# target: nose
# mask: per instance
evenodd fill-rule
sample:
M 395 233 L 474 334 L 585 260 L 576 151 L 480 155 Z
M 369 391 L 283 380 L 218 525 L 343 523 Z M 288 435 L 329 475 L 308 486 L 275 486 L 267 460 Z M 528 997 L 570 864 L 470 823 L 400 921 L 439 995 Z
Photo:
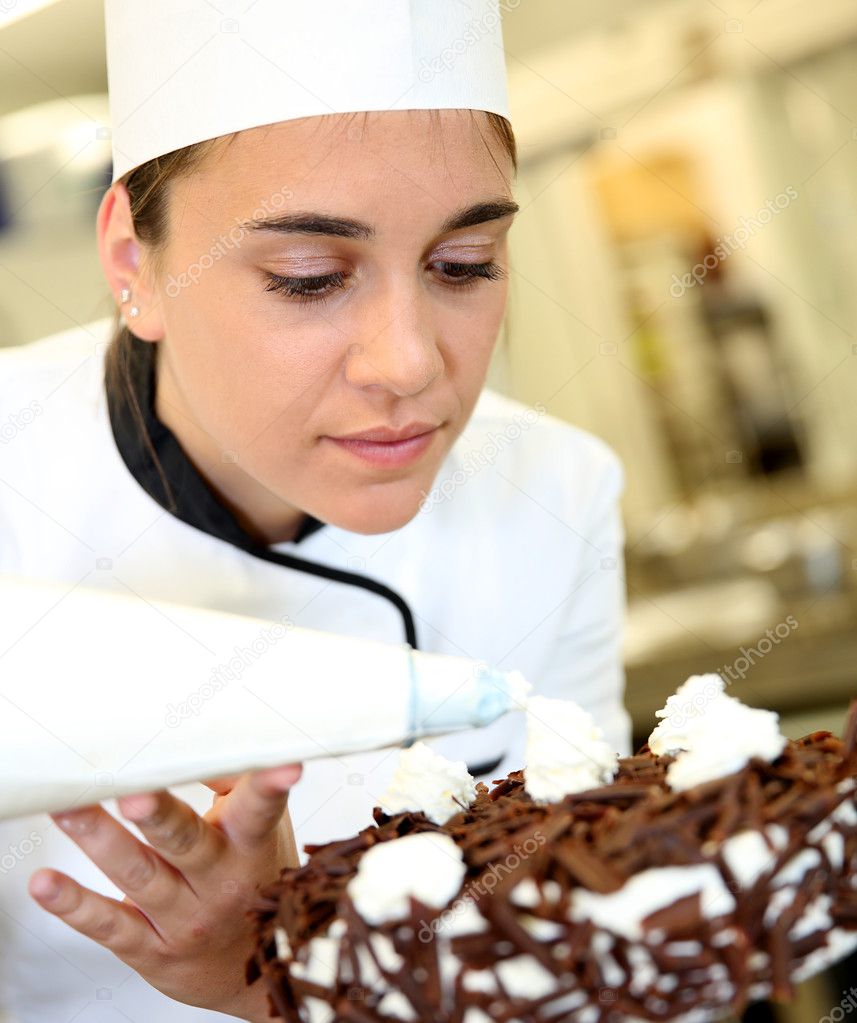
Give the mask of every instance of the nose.
M 443 372 L 444 362 L 437 340 L 430 311 L 427 307 L 428 299 L 419 289 L 391 289 L 387 297 L 375 295 L 351 339 L 346 358 L 346 379 L 354 386 L 388 391 L 399 397 L 415 396 L 425 390 Z

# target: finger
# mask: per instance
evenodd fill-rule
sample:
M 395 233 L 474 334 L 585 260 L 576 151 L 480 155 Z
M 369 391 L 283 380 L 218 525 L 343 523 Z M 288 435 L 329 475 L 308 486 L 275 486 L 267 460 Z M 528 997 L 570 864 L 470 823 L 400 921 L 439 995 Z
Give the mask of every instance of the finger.
M 161 857 L 181 872 L 205 870 L 220 858 L 226 844 L 223 835 L 203 819 L 186 803 L 166 791 L 120 798 L 118 802 L 120 811 L 126 819 L 134 824 Z
M 228 794 L 235 786 L 241 775 L 233 775 L 226 777 L 204 781 L 203 784 L 220 796 Z
M 156 913 L 166 907 L 174 907 L 181 898 L 194 894 L 179 871 L 133 835 L 118 821 L 98 805 L 84 809 L 53 815 L 55 822 L 111 881 L 147 913 Z
M 132 906 L 85 889 L 70 877 L 49 869 L 41 869 L 31 877 L 28 887 L 30 894 L 43 909 L 62 920 L 80 934 L 95 941 L 126 961 L 141 959 L 156 952 L 161 942 L 160 935 L 142 912 Z
M 236 844 L 251 848 L 266 842 L 280 823 L 285 813 L 289 789 L 300 779 L 302 771 L 300 763 L 246 774 L 241 777 L 232 792 L 222 800 L 217 809 L 218 823 Z

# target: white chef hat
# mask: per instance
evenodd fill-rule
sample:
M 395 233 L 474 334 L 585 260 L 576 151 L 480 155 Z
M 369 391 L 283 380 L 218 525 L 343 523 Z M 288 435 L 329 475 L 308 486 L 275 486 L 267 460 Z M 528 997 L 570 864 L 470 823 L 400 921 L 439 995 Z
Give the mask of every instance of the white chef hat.
M 107 54 L 115 180 L 145 161 L 192 144 L 248 128 L 306 116 L 357 111 L 456 108 L 489 111 L 509 117 L 499 0 L 105 0 Z

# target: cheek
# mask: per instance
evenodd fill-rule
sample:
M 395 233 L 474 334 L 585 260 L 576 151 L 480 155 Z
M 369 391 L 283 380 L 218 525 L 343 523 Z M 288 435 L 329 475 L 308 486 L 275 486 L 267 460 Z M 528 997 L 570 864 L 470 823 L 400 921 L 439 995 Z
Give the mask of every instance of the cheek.
M 446 371 L 460 392 L 464 390 L 475 392 L 473 400 L 483 384 L 496 343 L 506 304 L 505 289 L 498 288 L 489 298 L 456 316 L 454 322 L 449 323 L 445 332 L 447 340 L 444 353 Z
M 170 361 L 183 399 L 200 425 L 223 445 L 240 450 L 248 445 L 258 450 L 296 439 L 309 423 L 336 375 L 342 357 L 340 340 L 322 323 L 295 327 L 289 323 L 289 315 L 268 295 L 246 297 L 212 272 L 171 300 L 165 316 Z

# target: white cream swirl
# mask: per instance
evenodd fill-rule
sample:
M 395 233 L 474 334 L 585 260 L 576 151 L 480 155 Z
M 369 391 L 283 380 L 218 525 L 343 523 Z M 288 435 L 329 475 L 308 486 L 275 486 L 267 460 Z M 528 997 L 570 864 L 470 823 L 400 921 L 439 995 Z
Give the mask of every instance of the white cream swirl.
M 649 747 L 655 755 L 673 754 L 676 758 L 667 771 L 667 783 L 675 790 L 684 790 L 742 769 L 754 756 L 771 762 L 780 755 L 788 740 L 780 732 L 778 715 L 771 711 L 751 708 L 725 693 L 725 680 L 718 674 L 692 675 L 656 714 L 661 720 L 649 737 Z
M 424 812 L 433 823 L 442 824 L 472 802 L 476 794 L 476 784 L 463 761 L 450 761 L 422 742 L 417 742 L 412 747 L 401 750 L 397 767 L 385 793 L 379 798 L 379 805 L 389 815 L 405 812 Z
M 454 841 L 447 835 L 435 832 L 422 832 L 379 843 L 367 850 L 361 858 L 356 874 L 347 885 L 347 892 L 360 916 L 371 926 L 408 917 L 411 897 L 433 908 L 443 908 L 459 893 L 466 871 L 461 851 Z
M 609 783 L 618 769 L 618 756 L 603 739 L 603 731 L 595 725 L 591 715 L 573 701 L 534 696 L 527 701 L 527 731 L 524 778 L 526 791 L 536 800 L 542 802 L 556 802 L 566 795 Z

